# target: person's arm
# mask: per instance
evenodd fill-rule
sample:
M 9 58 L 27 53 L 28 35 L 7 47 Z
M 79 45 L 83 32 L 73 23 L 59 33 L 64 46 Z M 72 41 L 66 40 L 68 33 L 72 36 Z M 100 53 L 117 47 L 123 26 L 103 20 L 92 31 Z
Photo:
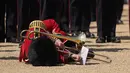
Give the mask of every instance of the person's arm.
M 61 30 L 58 23 L 53 19 L 49 19 L 42 21 L 44 22 L 46 26 L 48 31 L 52 33 L 64 35 L 68 35 L 63 31 Z

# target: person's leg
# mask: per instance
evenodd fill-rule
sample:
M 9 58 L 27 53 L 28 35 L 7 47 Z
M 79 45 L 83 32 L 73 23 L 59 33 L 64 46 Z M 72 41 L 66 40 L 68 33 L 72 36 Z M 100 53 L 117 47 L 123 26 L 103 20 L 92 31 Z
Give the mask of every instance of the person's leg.
M 109 8 L 113 10 L 114 11 L 109 11 L 110 15 L 108 15 L 109 17 L 108 16 L 109 20 L 109 23 L 110 21 L 109 26 L 109 31 L 108 29 L 109 34 L 107 36 L 107 42 L 109 42 L 120 43 L 121 42 L 119 38 L 116 37 L 116 25 L 117 15 L 116 17 L 117 10 L 119 6 L 118 5 L 118 1 L 120 0 L 116 0 L 114 1 L 110 1 L 112 2 L 111 5 L 113 7 Z
M 17 37 L 18 35 L 18 40 L 21 41 L 22 41 L 21 36 L 20 38 L 20 33 L 24 30 L 28 29 L 29 21 L 28 23 L 29 19 L 29 5 L 30 5 L 29 1 L 23 0 L 18 0 L 17 3 L 17 12 L 18 12 L 17 16 L 18 22 L 17 21 L 18 27 L 18 33 Z
M 17 0 L 12 0 L 14 1 L 10 1 L 6 3 L 6 34 L 7 42 L 16 42 L 17 30 Z
M 104 26 L 102 25 L 106 25 L 102 23 L 105 22 L 103 20 L 103 16 L 104 12 L 103 11 L 103 6 L 102 8 L 103 4 L 103 0 L 97 0 L 97 20 L 96 18 L 97 22 L 97 34 L 98 38 L 96 40 L 97 43 L 105 43 L 105 40 L 104 29 L 103 30 Z
M 29 17 L 28 21 L 29 19 L 28 23 L 30 23 L 26 25 L 29 25 L 33 20 L 39 20 L 39 16 L 40 6 L 39 8 L 40 4 L 39 6 L 39 0 L 31 0 L 29 8 L 30 12 L 29 10 Z M 30 26 L 26 26 L 28 27 Z
M 57 24 L 58 22 L 61 29 L 62 30 L 68 33 L 69 33 L 69 16 L 70 12 L 69 11 L 69 7 L 70 5 L 69 0 L 60 0 L 60 4 L 59 13 L 59 18 Z
M 73 34 L 77 34 L 78 36 L 79 32 L 85 32 L 87 38 L 88 37 L 93 37 L 94 35 L 89 32 L 90 23 L 91 21 L 90 6 L 90 1 L 88 0 L 84 0 L 80 1 L 76 0 L 72 0 L 71 3 L 71 26 L 72 24 L 71 28 L 72 26 L 71 30 L 75 33 Z
M 4 42 L 5 36 L 5 29 L 4 25 L 5 27 L 4 21 L 5 17 L 4 19 L 5 13 L 5 5 L 4 1 L 1 1 L 0 4 L 1 4 L 0 9 L 1 9 L 0 14 L 0 31 L 1 35 L 0 38 L 0 42 Z
M 22 30 L 22 23 L 23 25 L 22 20 L 22 12 L 23 0 L 17 0 L 17 26 L 18 24 L 17 29 L 17 37 L 18 41 L 22 40 L 20 38 L 20 34 Z
M 97 20 L 98 28 L 98 35 L 99 37 L 96 42 L 98 43 L 105 42 L 107 39 L 107 42 L 119 42 L 120 40 L 114 36 L 116 36 L 116 9 L 117 5 L 116 5 L 118 1 L 116 0 L 112 1 L 114 0 L 101 0 L 102 4 L 101 2 L 102 6 L 101 9 L 103 9 L 99 11 L 98 9 L 98 12 L 102 11 L 101 16 L 99 12 L 98 14 L 98 18 Z M 104 39 L 99 39 L 102 37 Z M 99 18 L 100 17 L 102 18 Z
M 58 12 L 59 6 L 59 0 L 39 0 L 40 2 L 40 19 L 42 20 L 46 19 L 50 19 L 51 18 L 56 20 L 57 10 Z
M 105 38 L 106 41 L 107 39 L 107 42 L 120 42 L 120 39 L 119 39 L 115 37 L 116 35 L 116 13 L 117 5 L 118 1 L 116 0 L 112 1 L 114 0 L 102 0 L 102 18 L 101 22 L 103 22 L 99 24 L 102 25 L 102 30 L 100 31 L 104 34 L 100 35 L 100 34 L 98 35 Z M 99 41 L 99 40 L 96 42 L 101 42 L 103 41 Z M 100 18 L 96 19 L 99 20 L 100 20 Z M 98 31 L 99 33 L 101 32 L 99 31 Z
M 69 14 L 70 12 L 69 17 L 69 30 L 71 35 L 73 36 L 77 36 L 78 35 L 78 31 L 82 30 L 81 29 L 81 25 L 80 27 L 81 23 L 81 17 L 82 17 L 81 13 L 80 4 L 76 1 L 78 0 L 70 0 L 70 5 Z
M 21 30 L 25 30 L 28 29 L 30 22 L 31 13 L 30 15 L 31 11 L 30 13 L 31 9 L 30 11 L 31 7 L 30 9 L 31 4 L 30 1 L 23 0 L 22 9 L 22 25 Z M 32 2 L 32 1 L 31 0 L 31 2 Z M 35 7 L 35 9 L 36 9 L 36 8 Z
M 81 8 L 82 10 L 82 20 L 81 25 L 79 24 L 77 24 L 81 26 L 81 31 L 85 32 L 86 36 L 87 37 L 94 38 L 96 36 L 89 31 L 90 30 L 91 18 L 91 1 L 89 0 L 84 0 L 82 3 L 80 10 Z
M 117 24 L 123 24 L 123 20 L 122 22 L 121 18 L 123 10 L 124 0 L 118 0 L 117 7 Z
M 20 19 L 19 20 L 18 33 L 20 34 L 22 30 L 27 30 L 31 21 L 36 20 L 40 19 L 39 18 L 39 4 L 38 0 L 32 0 L 30 1 L 22 0 L 21 3 L 19 1 L 19 9 L 20 7 L 19 11 L 21 14 L 19 15 Z M 20 11 L 21 11 L 22 12 L 20 12 Z
M 90 8 L 91 14 L 91 21 L 96 21 L 96 0 L 90 0 L 90 4 L 91 8 L 90 6 L 91 10 Z

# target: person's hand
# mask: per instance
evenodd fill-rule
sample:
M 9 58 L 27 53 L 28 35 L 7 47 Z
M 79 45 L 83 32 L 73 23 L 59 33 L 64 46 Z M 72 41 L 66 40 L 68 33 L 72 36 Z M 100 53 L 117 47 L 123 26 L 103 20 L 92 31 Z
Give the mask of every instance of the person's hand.
M 81 58 L 80 55 L 76 54 L 72 54 L 71 57 L 73 59 L 77 62 L 80 61 Z
M 63 48 L 64 46 L 64 45 L 61 40 L 57 39 L 56 38 L 55 45 L 58 47 Z

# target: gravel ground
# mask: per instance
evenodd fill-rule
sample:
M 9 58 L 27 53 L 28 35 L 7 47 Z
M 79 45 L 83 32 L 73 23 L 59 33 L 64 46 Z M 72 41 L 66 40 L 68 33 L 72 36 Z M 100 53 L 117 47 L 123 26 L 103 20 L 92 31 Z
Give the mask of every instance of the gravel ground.
M 0 43 L 0 73 L 130 73 L 130 54 L 130 37 L 129 33 L 128 16 L 128 5 L 125 5 L 124 7 L 124 11 L 122 17 L 123 22 L 124 20 L 124 24 L 117 25 L 117 33 L 116 35 L 121 38 L 121 43 L 107 43 L 99 44 L 95 43 L 95 39 L 86 39 L 91 42 L 87 43 L 86 43 L 94 52 L 103 55 L 105 55 L 111 58 L 112 59 L 112 63 L 110 63 L 110 64 L 99 61 L 92 60 L 88 61 L 88 64 L 86 65 L 70 65 L 66 64 L 65 66 L 61 66 L 47 67 L 32 67 L 34 66 L 27 64 L 22 63 L 24 62 L 20 62 L 18 61 L 19 51 L 18 44 L 8 43 Z M 96 35 L 97 31 L 96 24 L 95 22 L 92 22 L 90 30 L 92 32 Z

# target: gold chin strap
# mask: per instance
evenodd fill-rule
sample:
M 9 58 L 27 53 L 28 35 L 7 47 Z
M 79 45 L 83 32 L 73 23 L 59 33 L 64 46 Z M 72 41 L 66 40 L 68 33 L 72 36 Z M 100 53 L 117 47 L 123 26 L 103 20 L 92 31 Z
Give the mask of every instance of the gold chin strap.
M 44 23 L 42 22 L 44 21 L 39 20 L 36 20 L 32 21 L 29 25 L 29 29 L 33 29 L 31 30 L 24 30 L 20 33 L 20 37 L 23 38 L 27 38 L 29 36 L 23 36 L 23 33 L 29 32 L 29 33 L 33 32 L 32 34 L 34 34 L 33 40 L 34 39 L 35 39 L 39 37 L 40 37 L 40 33 L 37 33 L 37 32 L 41 32 L 41 30 L 42 30 L 46 31 L 46 27 Z M 37 31 L 36 32 L 35 34 L 33 31 Z
M 44 21 L 39 20 L 36 20 L 32 21 L 29 25 L 29 29 L 32 28 L 35 30 L 33 31 L 40 32 L 41 30 L 41 29 L 45 31 L 46 27 L 44 23 L 42 22 Z M 36 38 L 40 37 L 40 33 L 34 33 L 34 38 Z

